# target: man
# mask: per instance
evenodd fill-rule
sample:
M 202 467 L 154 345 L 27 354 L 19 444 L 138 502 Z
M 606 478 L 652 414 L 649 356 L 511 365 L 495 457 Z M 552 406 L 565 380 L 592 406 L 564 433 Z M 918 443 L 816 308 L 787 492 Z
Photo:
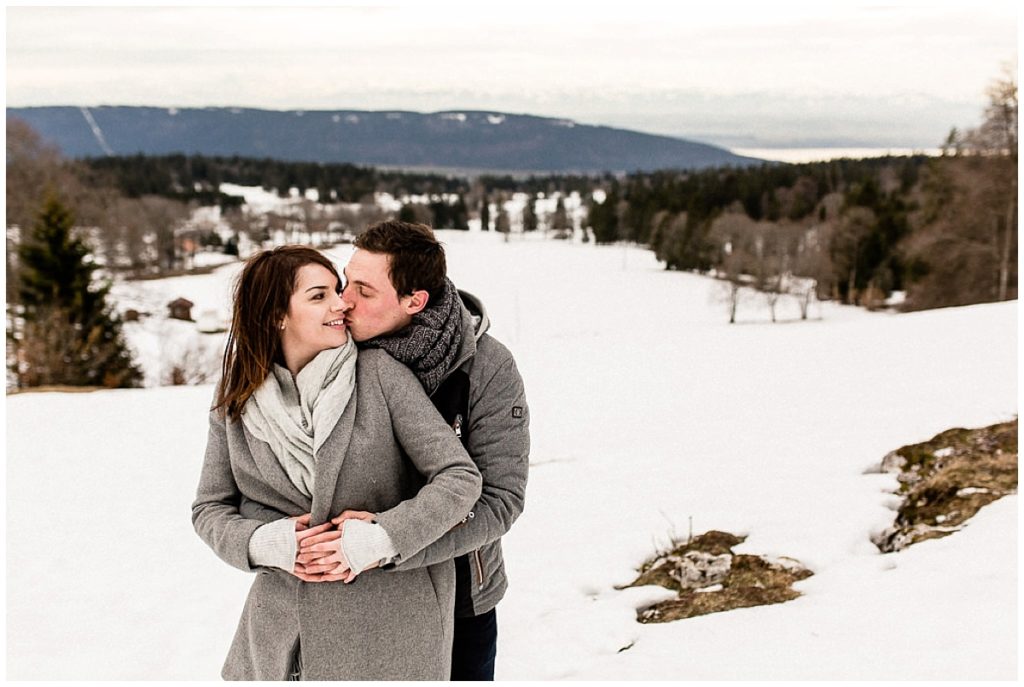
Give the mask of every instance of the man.
M 387 220 L 373 225 L 355 240 L 356 251 L 344 271 L 345 322 L 353 339 L 362 347 L 381 347 L 413 371 L 442 415 L 460 437 L 483 477 L 483 494 L 466 520 L 440 539 L 411 558 L 386 567 L 403 568 L 427 565 L 454 558 L 457 577 L 452 680 L 493 680 L 497 635 L 495 608 L 507 588 L 500 539 L 523 510 L 528 469 L 529 417 L 522 380 L 509 350 L 487 333 L 489 321 L 481 303 L 470 294 L 458 291 L 446 276 L 445 253 L 428 226 Z M 369 513 L 346 512 L 343 517 L 369 519 Z

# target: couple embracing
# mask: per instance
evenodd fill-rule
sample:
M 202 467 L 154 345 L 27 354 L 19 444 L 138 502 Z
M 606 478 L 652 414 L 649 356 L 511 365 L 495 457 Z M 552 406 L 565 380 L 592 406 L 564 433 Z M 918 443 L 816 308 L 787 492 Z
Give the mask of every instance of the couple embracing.
M 284 246 L 249 258 L 236 285 L 230 332 L 210 420 L 208 443 L 191 518 L 198 534 L 225 562 L 256 574 L 222 672 L 223 678 L 252 680 L 493 679 L 497 634 L 495 607 L 507 588 L 499 540 L 523 510 L 529 451 L 528 411 L 521 378 L 509 350 L 487 334 L 488 316 L 477 298 L 457 290 L 447 276 L 443 249 L 427 226 L 387 220 L 360 234 L 342 280 L 328 258 L 308 247 Z

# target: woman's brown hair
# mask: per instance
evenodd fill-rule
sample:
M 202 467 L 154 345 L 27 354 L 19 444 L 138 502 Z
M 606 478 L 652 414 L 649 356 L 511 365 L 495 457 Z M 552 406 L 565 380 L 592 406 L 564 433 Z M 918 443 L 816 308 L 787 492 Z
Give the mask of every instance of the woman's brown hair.
M 217 391 L 215 409 L 232 420 L 238 420 L 246 402 L 270 373 L 272 364 L 281 358 L 280 326 L 288 310 L 300 267 L 313 263 L 325 266 L 338 280 L 338 289 L 341 289 L 341 280 L 335 267 L 329 259 L 316 250 L 304 246 L 286 245 L 256 254 L 247 260 L 235 286 L 231 324 L 222 362 L 222 377 Z

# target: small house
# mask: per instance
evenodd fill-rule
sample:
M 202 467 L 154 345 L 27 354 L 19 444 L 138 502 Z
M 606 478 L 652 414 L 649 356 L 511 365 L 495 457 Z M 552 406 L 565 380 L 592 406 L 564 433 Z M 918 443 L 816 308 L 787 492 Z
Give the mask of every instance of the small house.
M 170 318 L 188 321 L 192 321 L 191 312 L 194 303 L 184 298 L 178 298 L 168 304 L 170 312 Z

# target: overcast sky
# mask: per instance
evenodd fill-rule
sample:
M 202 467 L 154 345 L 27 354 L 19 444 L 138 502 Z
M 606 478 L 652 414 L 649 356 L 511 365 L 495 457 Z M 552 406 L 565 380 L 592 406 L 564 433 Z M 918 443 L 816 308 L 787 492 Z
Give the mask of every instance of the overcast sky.
M 671 11 L 637 1 L 606 8 L 584 4 L 523 5 L 516 3 L 331 8 L 220 7 L 7 8 L 6 14 L 7 106 L 86 105 L 242 106 L 275 109 L 479 109 L 553 116 L 740 146 L 862 145 L 934 147 L 951 127 L 975 125 L 985 103 L 985 88 L 1007 62 L 1017 61 L 1017 16 L 1013 2 L 894 2 L 740 3 L 677 3 Z

